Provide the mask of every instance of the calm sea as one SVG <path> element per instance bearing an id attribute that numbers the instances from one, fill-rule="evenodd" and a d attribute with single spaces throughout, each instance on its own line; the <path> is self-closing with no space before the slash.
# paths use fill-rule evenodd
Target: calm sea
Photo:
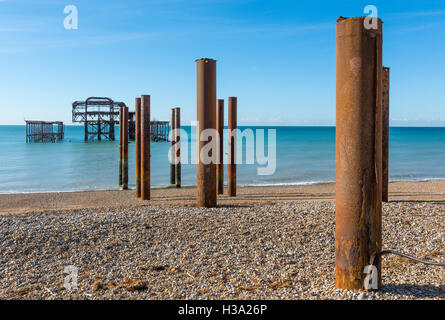
<path id="1" fill-rule="evenodd" d="M 0 126 L 0 193 L 43 192 L 85 190 L 105 190 L 118 188 L 118 142 L 83 142 L 83 127 L 73 126 L 65 126 L 65 141 L 57 143 L 44 143 L 25 144 L 25 126 Z M 239 185 L 305 184 L 335 180 L 335 127 L 253 127 L 254 134 L 259 129 L 266 129 L 265 140 L 268 136 L 267 129 L 276 129 L 276 169 L 273 175 L 257 175 L 257 168 L 265 165 L 239 165 L 237 169 L 237 180 Z M 445 128 L 412 128 L 399 127 L 390 129 L 390 180 L 400 180 L 445 179 Z M 168 160 L 169 142 L 151 142 L 151 180 L 153 186 L 165 186 L 169 184 L 169 164 Z M 182 164 L 182 185 L 194 185 L 196 181 L 196 168 L 194 164 Z M 130 187 L 134 187 L 135 182 L 134 155 L 134 143 L 130 141 L 129 154 L 129 177 Z M 195 128 L 184 127 L 189 134 L 189 157 L 195 158 L 196 150 L 193 143 L 195 139 Z M 227 130 L 224 143 L 227 150 Z M 239 127 L 242 131 L 248 127 Z M 224 173 L 227 177 L 227 167 Z M 266 142 L 266 155 L 268 146 Z M 249 146 L 250 150 L 255 147 Z"/>

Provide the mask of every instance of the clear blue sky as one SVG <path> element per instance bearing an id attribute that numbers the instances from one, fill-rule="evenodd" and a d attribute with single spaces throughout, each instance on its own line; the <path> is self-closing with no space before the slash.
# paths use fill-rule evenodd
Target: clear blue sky
<path id="1" fill-rule="evenodd" d="M 204 0 L 76 0 L 0 0 L 0 124 L 23 124 L 23 119 L 61 120 L 71 124 L 71 102 L 93 96 L 107 96 L 126 103 L 133 110 L 135 96 L 149 93 L 152 97 L 152 114 L 156 119 L 169 120 L 172 106 L 182 106 L 182 117 L 185 122 L 196 119 L 196 72 L 195 59 L 205 57 L 217 59 L 218 85 L 218 97 L 239 96 L 238 117 L 241 125 L 335 125 L 335 24 L 338 16 L 362 16 L 365 5 L 372 4 L 378 8 L 378 15 L 384 22 L 384 65 L 391 67 L 391 125 L 445 125 L 445 1 L 322 1 Z M 77 6 L 79 17 L 79 30 L 65 30 L 63 23 L 65 18 L 64 7 L 70 4 Z"/>

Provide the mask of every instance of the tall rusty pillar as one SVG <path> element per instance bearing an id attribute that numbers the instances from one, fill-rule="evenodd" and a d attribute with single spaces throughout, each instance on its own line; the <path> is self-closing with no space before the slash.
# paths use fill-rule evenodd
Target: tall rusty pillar
<path id="1" fill-rule="evenodd" d="M 176 159 L 175 172 L 175 184 L 177 188 L 181 188 L 181 162 L 180 141 L 180 127 L 181 129 L 180 120 L 180 108 L 175 108 L 175 131 L 176 129 L 175 138 L 175 156 L 177 160 Z"/>
<path id="2" fill-rule="evenodd" d="M 382 86 L 382 21 L 378 20 L 377 29 L 368 29 L 364 27 L 365 17 L 339 18 L 337 22 L 337 67 L 336 110 L 336 204 L 335 261 L 336 287 L 343 289 L 364 289 L 365 270 L 371 263 L 371 258 L 382 250 L 382 224 L 381 220 L 382 202 Z M 377 276 L 379 288 L 381 284 L 381 264 L 379 260 L 376 264 L 378 274 L 372 273 L 372 277 Z"/>
<path id="3" fill-rule="evenodd" d="M 176 108 L 172 108 L 171 111 L 171 131 L 170 152 L 170 160 L 171 158 L 170 167 L 170 185 L 175 185 L 176 183 L 176 179 L 175 152 L 175 145 L 176 141 L 175 132 L 176 127 L 175 126 L 175 118 Z"/>
<path id="4" fill-rule="evenodd" d="M 141 197 L 141 98 L 136 98 L 135 101 L 135 164 L 136 186 L 136 197 L 139 198 Z"/>
<path id="5" fill-rule="evenodd" d="M 389 184 L 389 101 L 390 79 L 390 68 L 386 67 L 383 67 L 382 103 L 382 162 L 382 176 L 383 174 L 382 183 L 382 202 L 388 202 Z"/>
<path id="6" fill-rule="evenodd" d="M 124 120 L 123 127 L 123 166 L 122 189 L 127 191 L 128 187 L 128 160 L 129 128 L 129 114 L 128 107 L 123 107 L 123 115 Z"/>
<path id="7" fill-rule="evenodd" d="M 224 154 L 224 113 L 224 100 L 219 98 L 216 102 L 216 129 L 219 136 L 217 150 L 216 178 L 217 180 L 217 194 L 224 194 L 224 166 L 223 162 Z"/>
<path id="8" fill-rule="evenodd" d="M 236 197 L 236 153 L 237 145 L 236 147 L 237 139 L 237 97 L 229 97 L 228 102 L 228 197 Z"/>
<path id="9" fill-rule="evenodd" d="M 216 142 L 214 138 L 210 138 L 206 141 L 201 141 L 201 134 L 204 130 L 211 129 L 216 130 L 216 116 L 215 112 L 216 90 L 216 60 L 204 58 L 196 60 L 197 64 L 197 119 L 198 123 L 197 130 L 197 144 L 198 148 L 197 159 L 197 207 L 215 207 L 217 203 L 216 186 L 216 168 L 214 159 L 216 158 Z M 200 152 L 204 149 L 209 149 L 209 152 Z M 203 161 L 203 158 L 208 161 Z"/>
<path id="10" fill-rule="evenodd" d="M 119 110 L 119 187 L 122 188 L 123 180 L 122 181 L 123 175 L 123 149 L 123 107 L 120 107 Z"/>
<path id="11" fill-rule="evenodd" d="M 151 140 L 150 133 L 150 95 L 142 95 L 141 98 L 141 200 L 150 200 L 150 144 Z"/>

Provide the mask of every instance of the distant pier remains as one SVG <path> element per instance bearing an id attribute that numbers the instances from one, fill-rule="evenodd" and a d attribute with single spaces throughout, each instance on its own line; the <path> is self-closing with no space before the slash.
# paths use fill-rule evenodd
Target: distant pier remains
<path id="1" fill-rule="evenodd" d="M 26 121 L 26 143 L 39 142 L 53 142 L 62 141 L 64 138 L 64 126 L 63 122 L 57 121 L 53 122 L 41 121 Z"/>
<path id="2" fill-rule="evenodd" d="M 120 107 L 126 107 L 125 102 L 116 102 L 109 98 L 105 97 L 91 97 L 83 101 L 75 101 L 72 105 L 72 123 L 83 123 L 85 128 L 85 141 L 96 140 L 104 140 L 115 141 L 115 126 L 119 124 L 119 111 Z M 169 121 L 151 121 L 151 141 L 168 141 L 169 127 Z M 129 112 L 128 122 L 129 120 L 129 140 L 135 141 L 135 112 Z"/>

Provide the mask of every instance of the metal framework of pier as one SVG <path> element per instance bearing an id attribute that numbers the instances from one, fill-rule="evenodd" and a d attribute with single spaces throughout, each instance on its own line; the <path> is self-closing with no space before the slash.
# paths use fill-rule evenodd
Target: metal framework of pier
<path id="1" fill-rule="evenodd" d="M 72 119 L 73 123 L 83 123 L 85 128 L 85 141 L 95 140 L 96 139 L 100 141 L 104 139 L 114 141 L 115 139 L 115 125 L 119 123 L 119 108 L 126 105 L 122 102 L 116 102 L 109 98 L 105 97 L 91 97 L 83 101 L 75 101 L 72 105 Z"/>
<path id="2" fill-rule="evenodd" d="M 64 126 L 63 122 L 57 121 L 52 122 L 42 121 L 33 121 L 29 120 L 31 121 L 26 121 L 26 143 L 39 142 L 53 142 L 62 141 L 64 138 Z"/>
<path id="3" fill-rule="evenodd" d="M 73 123 L 83 123 L 85 128 L 85 141 L 96 140 L 106 140 L 115 141 L 115 126 L 119 124 L 119 108 L 127 105 L 123 102 L 116 102 L 109 98 L 105 97 L 91 97 L 83 101 L 75 101 L 72 105 L 72 119 Z M 169 121 L 151 121 L 151 141 L 168 141 L 169 129 L 170 124 Z M 135 112 L 129 112 L 129 140 L 135 141 Z"/>

